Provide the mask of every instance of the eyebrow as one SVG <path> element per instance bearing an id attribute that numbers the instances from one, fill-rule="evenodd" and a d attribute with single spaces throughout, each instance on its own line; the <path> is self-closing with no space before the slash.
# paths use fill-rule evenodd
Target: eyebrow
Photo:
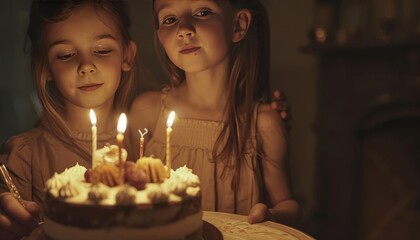
<path id="1" fill-rule="evenodd" d="M 111 34 L 102 34 L 95 37 L 95 39 L 96 41 L 104 39 L 111 39 L 117 41 L 119 40 Z M 53 46 L 61 44 L 65 44 L 70 43 L 70 41 L 65 39 L 61 39 L 63 40 L 57 40 L 48 45 L 48 49 L 51 49 Z"/>
<path id="2" fill-rule="evenodd" d="M 163 9 L 167 8 L 169 5 L 170 4 L 162 4 L 159 8 L 155 9 L 155 14 L 157 14 Z"/>

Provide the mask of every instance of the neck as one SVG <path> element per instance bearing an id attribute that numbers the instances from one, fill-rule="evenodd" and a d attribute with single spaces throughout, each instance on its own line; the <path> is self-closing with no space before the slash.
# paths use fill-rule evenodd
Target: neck
<path id="1" fill-rule="evenodd" d="M 182 92 L 181 92 L 188 101 L 191 104 L 205 108 L 223 110 L 226 104 L 228 95 L 228 81 L 227 66 L 226 68 L 207 70 L 202 72 L 194 73 L 186 73 L 186 82 L 184 85 Z"/>
<path id="2" fill-rule="evenodd" d="M 66 106 L 64 116 L 67 126 L 72 130 L 79 132 L 90 132 L 92 125 L 90 119 L 90 109 L 80 107 L 72 106 Z M 117 120 L 112 108 L 112 106 L 109 106 L 103 107 L 93 108 L 97 119 L 97 125 L 96 123 L 98 133 L 107 132 L 111 131 L 117 127 Z"/>

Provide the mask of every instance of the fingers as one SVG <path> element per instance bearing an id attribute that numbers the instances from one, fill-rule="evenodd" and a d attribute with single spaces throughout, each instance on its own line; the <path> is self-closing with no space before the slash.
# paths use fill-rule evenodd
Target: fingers
<path id="1" fill-rule="evenodd" d="M 247 219 L 250 224 L 258 223 L 263 221 L 268 217 L 269 211 L 268 213 L 268 208 L 265 204 L 259 203 L 255 205 L 254 205 L 250 211 L 249 215 L 248 215 Z"/>
<path id="2" fill-rule="evenodd" d="M 10 238 L 8 239 L 16 239 L 16 237 L 21 237 L 26 235 L 30 233 L 31 231 L 32 230 L 18 223 L 7 214 L 1 209 L 0 210 L 0 236 L 4 236 L 1 234 L 4 234 Z M 3 239 L 3 238 L 4 237 L 0 238 Z"/>
<path id="3" fill-rule="evenodd" d="M 285 101 L 279 101 L 274 100 L 271 104 L 271 106 L 274 110 L 281 111 L 287 111 L 287 112 L 291 110 L 291 104 Z"/>
<path id="4" fill-rule="evenodd" d="M 32 213 L 28 211 L 9 193 L 0 195 L 0 230 L 9 232 L 20 236 L 24 236 L 28 234 L 38 226 L 37 222 L 31 214 Z M 38 206 L 34 206 L 35 203 L 31 202 L 26 202 L 26 204 L 34 214 Z"/>
<path id="5" fill-rule="evenodd" d="M 24 200 L 25 209 L 35 218 L 39 215 L 40 210 L 39 205 L 32 201 L 26 201 Z"/>
<path id="6" fill-rule="evenodd" d="M 277 89 L 275 91 L 274 89 L 273 96 L 275 100 L 280 100 L 287 101 L 287 98 L 285 94 L 281 90 Z"/>

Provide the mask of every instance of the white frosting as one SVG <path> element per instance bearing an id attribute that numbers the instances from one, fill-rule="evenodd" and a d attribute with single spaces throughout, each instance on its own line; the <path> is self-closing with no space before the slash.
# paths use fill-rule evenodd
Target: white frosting
<path id="1" fill-rule="evenodd" d="M 108 196 L 106 189 L 107 191 L 107 186 L 101 183 L 93 185 L 92 185 L 88 193 L 88 199 L 95 202 L 98 202 L 107 198 Z"/>
<path id="2" fill-rule="evenodd" d="M 85 167 L 81 166 L 77 163 L 76 164 L 76 165 L 68 169 L 66 168 L 62 175 L 66 176 L 69 180 L 79 181 L 83 181 L 84 179 L 84 175 L 87 170 Z"/>
<path id="3" fill-rule="evenodd" d="M 123 204 L 143 204 L 168 202 L 180 202 L 184 198 L 190 196 L 195 196 L 199 193 L 200 189 L 197 185 L 199 182 L 197 176 L 193 174 L 191 170 L 184 166 L 171 173 L 171 177 L 165 180 L 163 184 L 153 183 L 146 183 L 146 189 L 138 191 L 130 186 L 129 191 L 124 185 L 113 187 L 109 187 L 101 183 L 94 185 L 85 182 L 84 177 L 86 170 L 83 166 L 77 165 L 59 174 L 55 173 L 53 177 L 46 182 L 47 189 L 53 196 L 63 198 L 64 201 L 72 203 L 108 205 Z M 121 191 L 128 191 L 131 197 L 122 195 Z M 117 194 L 121 195 L 119 201 L 116 202 Z M 60 197 L 59 189 L 62 192 Z M 75 193 L 77 189 L 78 194 Z"/>
<path id="4" fill-rule="evenodd" d="M 135 203 L 136 195 L 137 190 L 133 187 L 128 185 L 125 185 L 116 195 L 116 202 L 117 204 L 126 205 L 134 204 Z"/>
<path id="5" fill-rule="evenodd" d="M 118 148 L 120 148 L 116 145 L 109 145 L 95 151 L 95 160 L 99 163 L 97 164 L 117 163 L 119 160 L 119 152 Z M 126 161 L 127 157 L 127 152 L 123 147 L 122 150 L 121 155 L 122 161 Z"/>
<path id="6" fill-rule="evenodd" d="M 62 186 L 68 182 L 68 177 L 62 174 L 54 173 L 53 177 L 47 180 L 45 185 L 48 190 L 57 190 L 62 187 Z"/>
<path id="7" fill-rule="evenodd" d="M 167 190 L 167 189 L 160 187 L 162 186 L 156 185 L 151 185 L 153 186 L 148 189 L 148 197 L 152 203 L 160 203 L 168 201 L 169 197 L 169 193 Z"/>
<path id="8" fill-rule="evenodd" d="M 68 181 L 67 184 L 64 185 L 59 189 L 58 194 L 60 198 L 71 198 L 76 196 L 80 194 L 79 189 L 79 188 L 75 186 L 75 184 L 71 183 L 74 181 Z"/>
<path id="9" fill-rule="evenodd" d="M 197 175 L 193 174 L 191 169 L 187 168 L 184 164 L 184 166 L 179 168 L 174 171 L 177 177 L 179 177 L 182 181 L 186 183 L 187 186 L 193 187 L 197 187 L 200 185 L 200 181 Z"/>
<path id="10" fill-rule="evenodd" d="M 180 196 L 185 194 L 187 187 L 186 183 L 183 181 L 178 178 L 180 177 L 175 177 L 175 176 L 168 179 L 164 179 L 166 180 L 162 183 L 162 187 L 164 190 L 165 188 L 167 192 L 171 192 L 177 195 L 181 195 Z"/>

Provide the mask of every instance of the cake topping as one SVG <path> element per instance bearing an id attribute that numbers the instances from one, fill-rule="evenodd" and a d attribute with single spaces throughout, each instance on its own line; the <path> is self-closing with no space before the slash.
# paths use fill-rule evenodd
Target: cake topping
<path id="1" fill-rule="evenodd" d="M 161 160 L 156 158 L 150 157 L 143 157 L 136 161 L 136 167 L 143 170 L 146 174 L 149 182 L 154 183 L 162 183 L 168 175 L 166 170 Z"/>
<path id="2" fill-rule="evenodd" d="M 175 194 L 180 196 L 185 195 L 186 189 L 187 189 L 187 185 L 178 177 L 171 177 L 170 179 L 166 179 L 162 185 L 161 187 L 164 189 L 167 189 L 167 191 Z"/>
<path id="3" fill-rule="evenodd" d="M 198 187 L 188 187 L 186 190 L 186 194 L 189 196 L 193 197 L 197 196 L 200 192 L 200 188 Z"/>
<path id="4" fill-rule="evenodd" d="M 77 196 L 80 193 L 77 187 L 70 181 L 68 181 L 67 184 L 66 184 L 59 188 L 58 195 L 61 198 L 69 198 Z"/>
<path id="5" fill-rule="evenodd" d="M 141 169 L 137 167 L 135 163 L 130 161 L 126 161 L 125 163 L 124 161 L 124 172 L 125 182 L 136 188 L 137 190 L 141 190 L 145 189 L 148 178 L 145 172 Z"/>
<path id="6" fill-rule="evenodd" d="M 76 165 L 64 171 L 64 175 L 65 175 L 70 179 L 78 181 L 82 181 L 84 175 L 87 170 L 85 167 L 81 166 L 77 163 L 76 164 Z"/>
<path id="7" fill-rule="evenodd" d="M 96 184 L 92 185 L 88 193 L 88 199 L 95 202 L 98 202 L 102 200 L 107 198 L 108 196 L 108 195 L 104 186 L 99 183 L 100 184 Z"/>
<path id="8" fill-rule="evenodd" d="M 70 168 L 59 174 L 55 173 L 46 183 L 46 189 L 54 196 L 66 201 L 89 204 L 108 205 L 114 205 L 144 203 L 150 203 L 155 204 L 180 201 L 187 196 L 195 196 L 200 193 L 199 182 L 198 177 L 193 174 L 191 170 L 185 167 L 180 168 L 172 172 L 169 179 L 166 174 L 167 171 L 159 159 L 151 158 L 144 158 L 136 163 L 129 161 L 124 161 L 122 169 L 116 164 L 103 164 L 87 170 L 78 164 L 74 167 Z M 148 183 L 148 178 L 158 182 L 152 183 Z M 149 175 L 143 170 L 141 168 L 147 169 Z M 84 175 L 86 181 L 82 180 Z"/>
<path id="9" fill-rule="evenodd" d="M 49 190 L 58 189 L 62 187 L 62 186 L 68 182 L 68 180 L 67 176 L 61 175 L 63 174 L 54 173 L 53 177 L 52 177 L 46 181 L 46 188 Z"/>
<path id="10" fill-rule="evenodd" d="M 148 195 L 147 195 L 149 199 L 152 203 L 160 203 L 167 202 L 169 197 L 169 193 L 159 186 L 157 185 L 150 187 L 150 189 Z"/>
<path id="11" fill-rule="evenodd" d="M 95 158 L 98 164 L 117 164 L 119 160 L 119 147 L 116 145 L 106 145 L 106 146 L 102 148 L 97 150 L 95 153 Z M 121 152 L 121 157 L 124 162 L 127 158 L 127 151 L 123 148 Z"/>
<path id="12" fill-rule="evenodd" d="M 187 168 L 185 165 L 182 167 L 178 168 L 175 172 L 178 177 L 182 179 L 188 186 L 193 187 L 197 187 L 200 185 L 200 181 L 197 175 L 193 174 L 191 169 Z"/>
<path id="13" fill-rule="evenodd" d="M 103 183 L 108 186 L 113 187 L 113 186 L 122 185 L 124 182 L 124 177 L 122 173 L 118 167 L 116 165 L 112 164 L 104 164 L 98 166 L 91 170 L 90 175 L 88 181 L 93 184 L 102 183 Z"/>
<path id="14" fill-rule="evenodd" d="M 117 193 L 115 197 L 116 199 L 116 203 L 122 205 L 129 205 L 134 203 L 136 198 L 136 192 L 137 192 L 135 188 L 129 185 L 124 185 L 124 187 Z"/>

